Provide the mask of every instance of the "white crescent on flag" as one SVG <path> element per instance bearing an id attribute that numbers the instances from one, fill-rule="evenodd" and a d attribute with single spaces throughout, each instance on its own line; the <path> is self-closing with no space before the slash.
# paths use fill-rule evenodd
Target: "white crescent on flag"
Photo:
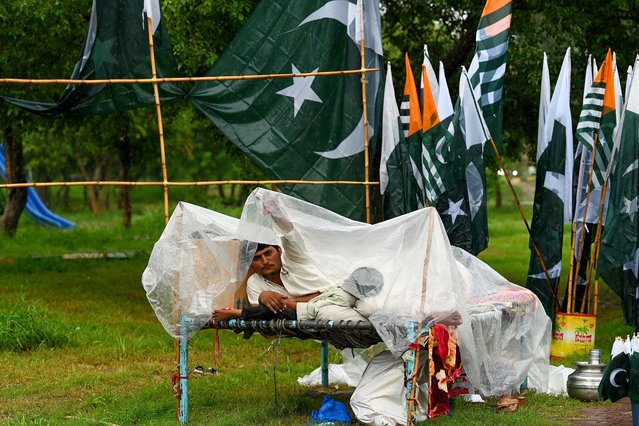
<path id="1" fill-rule="evenodd" d="M 354 4 L 347 0 L 333 0 L 328 2 L 305 18 L 297 27 L 300 27 L 311 22 L 323 19 L 334 19 L 346 26 L 347 30 L 352 27 L 359 19 L 359 4 Z M 325 158 L 332 159 L 344 158 L 364 152 L 364 114 L 363 114 L 354 130 L 332 150 L 323 152 L 316 152 L 314 153 Z M 381 44 L 381 33 L 375 21 L 367 26 L 366 46 L 372 47 L 375 53 L 380 56 L 383 54 Z M 355 44 L 360 45 L 359 29 L 354 27 L 354 31 L 346 31 Z M 368 128 L 369 136 L 372 136 L 374 129 L 369 123 Z M 376 87 L 379 84 L 380 78 L 374 79 Z M 375 15 L 367 14 L 365 19 Z"/>

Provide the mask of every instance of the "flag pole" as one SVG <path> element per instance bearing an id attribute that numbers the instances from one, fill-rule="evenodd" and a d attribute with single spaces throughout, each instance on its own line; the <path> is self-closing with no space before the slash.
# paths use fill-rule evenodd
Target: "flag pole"
<path id="1" fill-rule="evenodd" d="M 552 295 L 556 310 L 559 311 L 560 308 L 556 292 L 552 285 L 552 282 L 541 254 L 533 238 L 531 230 L 524 213 L 519 199 L 513 186 L 498 150 L 491 135 L 490 140 L 491 145 L 509 186 L 514 198 L 519 211 L 530 237 L 530 241 L 537 256 L 546 278 L 550 290 Z"/>
<path id="2" fill-rule="evenodd" d="M 623 128 L 625 116 L 625 106 L 624 109 L 624 113 L 621 118 L 618 128 L 619 130 L 615 136 L 610 159 L 606 172 L 606 177 L 603 185 L 597 229 L 595 244 L 595 250 L 594 257 L 591 261 L 587 285 L 587 291 L 589 288 L 593 271 L 593 263 L 598 266 L 598 260 L 600 252 L 601 238 L 603 223 L 603 215 L 605 206 L 605 202 L 611 173 L 617 151 L 621 141 L 621 129 Z M 597 312 L 598 296 L 598 279 L 595 278 L 593 309 L 593 313 L 595 316 Z M 583 301 L 581 309 L 583 311 L 584 307 Z"/>
<path id="3" fill-rule="evenodd" d="M 598 135 L 595 130 L 593 141 L 593 146 L 591 162 L 588 178 L 586 193 L 586 197 L 583 218 L 581 225 L 581 231 L 579 245 L 580 249 L 577 255 L 577 261 L 573 275 L 573 279 L 570 284 L 573 288 L 572 297 L 568 301 L 567 310 L 570 314 L 572 309 L 574 310 L 576 302 L 576 291 L 575 276 L 578 276 L 579 270 L 584 249 L 585 227 L 586 223 L 591 191 L 590 189 L 596 156 L 596 150 L 598 142 Z M 583 298 L 586 299 L 586 293 L 584 292 Z M 573 252 L 570 256 L 574 256 Z"/>
<path id="4" fill-rule="evenodd" d="M 573 216 L 571 239 L 570 259 L 569 268 L 569 275 L 567 283 L 567 301 L 566 310 L 570 314 L 569 305 L 572 298 L 572 289 L 574 262 L 575 256 L 577 224 Z M 581 191 L 583 170 L 585 163 L 586 153 L 584 149 L 581 157 L 577 189 L 577 196 L 575 204 L 577 211 L 581 203 Z"/>
<path id="5" fill-rule="evenodd" d="M 605 198 L 607 193 L 608 179 L 607 175 L 602 191 L 600 206 L 600 210 L 598 219 L 596 236 L 594 244 L 594 255 L 592 256 L 590 261 L 588 277 L 586 285 L 586 290 L 585 294 L 588 294 L 588 306 L 590 306 L 590 284 L 592 277 L 594 266 L 598 264 L 598 259 L 600 250 L 601 236 L 603 224 L 603 215 L 605 204 Z M 585 303 L 585 296 L 581 305 L 580 312 L 584 313 Z"/>
<path id="6" fill-rule="evenodd" d="M 424 311 L 425 310 L 427 283 L 428 272 L 431 256 L 433 233 L 433 221 L 434 215 L 430 213 L 428 231 L 428 240 L 423 271 L 421 302 L 420 315 L 414 348 L 415 355 L 413 371 L 413 376 L 411 380 L 411 385 L 408 404 L 407 425 L 411 425 L 413 420 L 413 409 L 419 369 L 419 358 L 421 346 L 420 341 L 422 331 Z"/>
<path id="7" fill-rule="evenodd" d="M 365 198 L 366 222 L 370 224 L 371 222 L 371 214 L 369 182 L 369 160 L 368 127 L 367 101 L 366 88 L 367 87 L 366 80 L 365 43 L 364 10 L 363 1 L 361 1 L 359 5 L 360 21 L 360 32 L 361 36 L 360 45 L 361 73 L 362 96 L 363 116 L 364 153 L 365 179 Z"/>
<path id="8" fill-rule="evenodd" d="M 167 172 L 164 139 L 163 123 L 158 85 L 157 81 L 157 74 L 154 50 L 154 42 L 151 17 L 147 15 L 147 32 L 149 43 L 151 68 L 152 74 L 154 97 L 156 109 L 160 144 L 161 162 L 163 181 L 164 220 L 167 225 L 169 218 L 168 195 L 168 176 Z M 180 375 L 180 339 L 174 339 L 174 357 L 176 364 L 176 371 L 178 378 Z M 180 421 L 181 392 L 175 392 L 176 398 L 176 412 Z"/>

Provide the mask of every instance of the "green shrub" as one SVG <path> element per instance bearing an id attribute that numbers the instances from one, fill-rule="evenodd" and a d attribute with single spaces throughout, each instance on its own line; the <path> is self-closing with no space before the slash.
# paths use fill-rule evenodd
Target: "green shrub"
<path id="1" fill-rule="evenodd" d="M 0 351 L 12 351 L 17 352 L 34 350 L 40 348 L 49 348 L 69 345 L 71 339 L 68 333 L 63 332 L 63 327 L 40 305 L 35 303 L 27 304 L 24 300 L 20 300 L 6 311 L 0 311 Z"/>

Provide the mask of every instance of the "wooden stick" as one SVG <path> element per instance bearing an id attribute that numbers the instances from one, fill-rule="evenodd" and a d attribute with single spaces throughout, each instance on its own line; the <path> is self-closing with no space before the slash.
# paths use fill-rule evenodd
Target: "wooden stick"
<path id="1" fill-rule="evenodd" d="M 154 99 L 156 108 L 160 146 L 161 162 L 163 181 L 164 220 L 166 225 L 169 221 L 168 188 L 167 183 L 168 179 L 164 141 L 163 123 L 157 77 L 154 49 L 154 41 L 152 27 L 152 20 L 150 16 L 147 16 L 147 32 L 149 44 L 151 69 L 152 73 L 152 77 L 151 81 L 153 85 Z M 184 367 L 181 365 L 182 361 L 180 339 L 174 339 L 174 355 L 178 377 L 181 377 Z M 181 392 L 178 391 L 176 401 L 176 411 L 179 422 L 182 419 L 181 414 Z M 175 318 L 179 328 L 180 327 L 179 318 Z"/>
<path id="2" fill-rule="evenodd" d="M 591 257 L 587 285 L 587 291 L 589 290 L 593 272 L 593 268 L 598 264 L 599 253 L 600 253 L 601 236 L 603 224 L 603 216 L 608 185 L 609 179 L 609 173 L 607 173 L 606 177 L 601 194 L 600 209 L 598 219 L 594 250 L 594 255 L 595 256 Z M 584 301 L 582 301 L 581 310 L 583 313 L 584 309 Z M 590 299 L 589 304 L 590 306 Z"/>
<path id="3" fill-rule="evenodd" d="M 226 76 L 183 77 L 146 78 L 138 79 L 104 79 L 88 80 L 66 79 L 32 79 L 10 78 L 0 78 L 0 84 L 53 84 L 92 85 L 115 84 L 150 84 L 176 82 L 224 81 L 235 80 L 253 80 L 279 78 L 290 78 L 316 76 L 335 76 L 373 72 L 379 71 L 379 68 L 367 68 L 363 67 L 360 69 L 299 73 L 246 75 Z"/>
<path id="4" fill-rule="evenodd" d="M 585 227 L 590 198 L 590 186 L 596 158 L 596 149 L 598 142 L 598 135 L 596 131 L 593 138 L 593 148 L 588 178 L 586 196 L 583 219 L 581 225 L 581 232 L 579 245 L 580 249 L 577 255 L 577 261 L 573 278 L 575 278 L 571 284 L 573 287 L 573 292 L 572 297 L 568 302 L 568 307 L 567 312 L 571 313 L 574 308 L 576 301 L 576 288 L 582 255 L 584 251 L 584 247 L 583 247 L 585 235 Z M 584 292 L 584 298 L 586 296 Z"/>
<path id="5" fill-rule="evenodd" d="M 165 150 L 163 126 L 162 114 L 160 100 L 155 59 L 154 50 L 154 42 L 152 30 L 152 22 L 150 17 L 147 17 L 147 28 L 150 51 L 150 59 L 153 79 L 152 79 L 154 94 L 157 117 L 160 144 L 161 162 L 163 181 L 164 210 L 165 218 L 165 224 L 167 224 L 169 219 L 168 184 L 167 186 L 168 179 Z"/>
<path id="6" fill-rule="evenodd" d="M 366 73 L 362 70 L 366 70 L 365 55 L 365 38 L 364 17 L 363 0 L 360 4 L 360 32 L 361 36 L 360 45 L 361 75 L 362 97 L 364 136 L 364 144 L 365 182 L 368 182 L 369 178 L 369 157 L 368 134 L 368 123 L 366 85 Z M 365 184 L 365 200 L 366 222 L 370 224 L 371 223 L 370 200 L 370 195 L 369 186 Z"/>
<path id="7" fill-rule="evenodd" d="M 509 186 L 512 193 L 521 216 L 528 232 L 531 243 L 541 265 L 554 301 L 556 311 L 559 311 L 560 307 L 557 295 L 546 267 L 541 254 L 533 238 L 530 227 L 525 216 L 521 204 L 504 165 L 500 154 L 492 137 L 490 137 L 490 141 L 491 145 Z"/>
<path id="8" fill-rule="evenodd" d="M 287 184 L 312 185 L 358 185 L 377 186 L 381 183 L 377 181 L 362 182 L 360 181 L 315 181 L 293 180 L 258 180 L 254 181 L 244 180 L 223 180 L 219 181 L 172 182 L 156 181 L 145 182 L 127 181 L 84 181 L 62 182 L 28 182 L 8 184 L 0 184 L 0 189 L 7 188 L 42 187 L 101 186 L 181 186 L 211 186 L 237 184 L 242 185 L 264 185 Z"/>
<path id="9" fill-rule="evenodd" d="M 433 224 L 434 216 L 432 213 L 429 218 L 428 235 L 428 240 L 425 258 L 425 262 L 423 271 L 422 288 L 420 314 L 420 316 L 417 335 L 415 341 L 417 345 L 415 351 L 414 371 L 408 407 L 407 425 L 412 425 L 412 416 L 417 378 L 417 374 L 418 370 L 420 349 L 419 341 L 422 331 L 423 319 L 425 309 L 428 271 L 431 257 L 432 242 L 433 234 Z"/>

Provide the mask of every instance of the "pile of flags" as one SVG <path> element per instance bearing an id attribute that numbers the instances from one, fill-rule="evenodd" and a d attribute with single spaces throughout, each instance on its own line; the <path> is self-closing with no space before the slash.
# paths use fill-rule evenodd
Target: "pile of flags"
<path id="1" fill-rule="evenodd" d="M 384 218 L 388 219 L 424 207 L 436 207 L 441 216 L 451 243 L 476 255 L 488 246 L 486 179 L 484 156 L 494 143 L 497 148 L 501 145 L 502 109 L 502 91 L 508 51 L 508 39 L 511 16 L 511 1 L 488 0 L 482 13 L 476 36 L 477 48 L 469 69 L 462 69 L 459 84 L 459 97 L 453 108 L 442 63 L 439 63 L 439 76 L 437 80 L 425 46 L 420 88 L 418 92 L 408 56 L 405 57 L 406 79 L 401 105 L 397 108 L 390 68 L 388 64 L 384 97 L 380 178 Z"/>
<path id="2" fill-rule="evenodd" d="M 636 334 L 631 337 L 627 335 L 625 339 L 621 337 L 616 337 L 611 350 L 611 362 L 607 365 L 598 388 L 599 395 L 604 400 L 610 399 L 612 403 L 625 397 L 629 397 L 634 401 L 639 401 L 639 336 Z"/>
<path id="3" fill-rule="evenodd" d="M 559 308 L 562 312 L 596 314 L 598 291 L 598 277 L 603 277 L 608 285 L 621 297 L 626 322 L 639 330 L 639 317 L 637 310 L 639 291 L 637 278 L 639 267 L 638 245 L 639 225 L 637 204 L 639 177 L 639 81 L 632 78 L 632 66 L 623 96 L 614 53 L 610 50 L 595 76 L 596 65 L 592 57 L 588 59 L 582 109 L 576 128 L 577 149 L 573 153 L 573 139 L 570 109 L 570 79 L 571 57 L 568 49 L 551 99 L 547 59 L 545 55 L 542 69 L 538 141 L 536 188 L 531 231 L 531 245 L 535 243 L 546 264 L 545 271 L 532 249 L 527 285 L 538 295 L 551 319 Z M 557 295 L 562 268 L 563 225 L 572 223 L 570 266 L 563 303 L 559 305 Z"/>

